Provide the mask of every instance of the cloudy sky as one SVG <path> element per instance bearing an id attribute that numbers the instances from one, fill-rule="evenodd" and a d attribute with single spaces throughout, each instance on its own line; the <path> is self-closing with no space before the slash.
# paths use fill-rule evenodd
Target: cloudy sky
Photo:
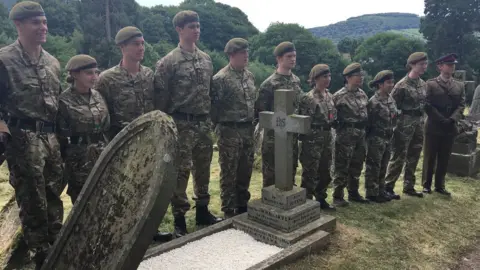
<path id="1" fill-rule="evenodd" d="M 374 0 L 332 0 L 334 1 L 302 0 L 284 1 L 287 5 L 280 5 L 281 0 L 216 0 L 219 2 L 240 8 L 246 13 L 250 20 L 260 31 L 264 31 L 270 23 L 274 22 L 297 23 L 307 28 L 318 26 L 323 26 L 344 20 L 350 17 L 373 13 L 396 12 L 414 13 L 422 16 L 424 12 L 424 0 L 406 0 L 396 1 Z M 136 0 L 139 4 L 144 6 L 165 5 L 178 5 L 183 0 Z"/>

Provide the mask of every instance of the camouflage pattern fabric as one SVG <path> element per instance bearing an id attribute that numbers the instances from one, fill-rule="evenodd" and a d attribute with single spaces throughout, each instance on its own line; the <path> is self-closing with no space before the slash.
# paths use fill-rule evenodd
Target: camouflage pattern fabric
<path id="1" fill-rule="evenodd" d="M 254 144 L 253 136 L 254 130 L 253 122 L 254 114 L 254 103 L 256 99 L 256 92 L 253 74 L 249 70 L 236 71 L 229 65 L 220 70 L 213 78 L 212 91 L 212 121 L 218 124 L 216 130 L 218 138 L 220 173 L 220 183 L 222 207 L 222 212 L 231 212 L 240 207 L 246 207 L 250 197 L 249 188 L 253 166 L 254 156 L 254 152 L 253 148 Z"/>
<path id="2" fill-rule="evenodd" d="M 10 182 L 15 191 L 16 200 L 20 210 L 19 214 L 26 243 L 31 250 L 46 250 L 54 241 L 62 226 L 63 216 L 63 206 L 60 196 L 65 186 L 63 179 L 63 168 L 59 144 L 55 134 L 39 132 L 27 129 L 22 126 L 9 126 L 12 137 L 7 146 L 6 155 L 10 172 Z M 42 50 L 38 61 L 31 59 L 17 40 L 12 44 L 0 49 L 0 104 L 4 114 L 27 121 L 42 121 L 53 123 L 57 114 L 58 98 L 61 92 L 61 87 L 59 79 L 60 71 L 60 63 L 46 51 Z"/>
<path id="3" fill-rule="evenodd" d="M 367 124 L 368 116 L 367 110 L 368 98 L 364 91 L 359 88 L 353 89 L 348 87 L 344 87 L 332 95 L 337 110 L 335 144 L 333 175 L 333 184 L 334 188 L 333 197 L 340 199 L 344 197 L 344 188 L 347 187 L 349 193 L 358 193 L 359 185 L 359 177 L 362 170 L 366 152 L 365 129 Z"/>
<path id="4" fill-rule="evenodd" d="M 101 93 L 107 103 L 110 116 L 111 127 L 109 133 L 109 139 L 113 139 L 117 133 L 132 121 L 142 115 L 154 109 L 153 72 L 150 68 L 144 66 L 140 66 L 140 70 L 136 75 L 132 76 L 126 69 L 122 67 L 120 62 L 120 64 L 102 72 L 100 75 L 94 88 Z"/>
<path id="5" fill-rule="evenodd" d="M 74 204 L 87 178 L 97 159 L 108 142 L 105 138 L 104 133 L 110 128 L 110 118 L 108 109 L 105 101 L 99 92 L 93 89 L 87 94 L 80 94 L 73 88 L 69 88 L 60 95 L 58 117 L 57 115 L 58 133 L 63 138 L 62 142 L 66 145 L 61 145 L 65 150 L 64 158 L 65 164 L 65 179 L 68 184 L 68 188 L 67 192 L 70 196 Z M 68 143 L 67 137 L 74 138 L 78 141 Z"/>
<path id="6" fill-rule="evenodd" d="M 213 151 L 213 142 L 211 136 L 212 127 L 208 120 L 187 120 L 177 117 L 179 113 L 186 117 L 201 116 L 208 118 L 211 109 L 210 86 L 213 74 L 213 67 L 211 59 L 207 54 L 197 48 L 192 54 L 178 47 L 157 62 L 154 79 L 155 91 L 155 108 L 173 115 L 179 134 L 179 139 L 182 143 L 179 148 L 179 165 L 176 189 L 172 198 L 172 211 L 174 215 L 183 215 L 191 208 L 186 192 L 190 171 L 192 171 L 194 186 L 194 199 L 199 206 L 205 206 L 209 204 L 210 196 L 208 189 L 210 178 L 210 167 Z"/>
<path id="7" fill-rule="evenodd" d="M 295 74 L 283 75 L 276 72 L 270 76 L 260 85 L 258 97 L 255 104 L 255 118 L 258 119 L 259 112 L 264 111 L 274 111 L 274 90 L 285 89 L 294 90 L 297 94 L 294 103 L 295 113 L 298 114 L 299 103 L 303 94 L 301 87 L 300 79 Z M 262 145 L 262 163 L 263 185 L 265 187 L 275 184 L 274 142 L 274 130 L 267 130 L 264 134 Z M 293 137 L 293 181 L 296 173 L 296 169 L 298 165 L 298 137 L 295 133 Z"/>
<path id="8" fill-rule="evenodd" d="M 326 191 L 328 186 L 332 181 L 331 174 L 332 147 L 333 145 L 331 127 L 336 115 L 336 108 L 331 94 L 326 89 L 326 93 L 320 93 L 314 88 L 301 98 L 299 113 L 305 115 L 312 117 L 312 129 L 310 134 L 300 136 L 301 143 L 300 160 L 303 169 L 301 186 L 307 190 L 307 197 L 311 199 L 314 195 L 317 200 L 327 199 L 327 195 Z"/>
<path id="9" fill-rule="evenodd" d="M 424 134 L 424 110 L 426 91 L 426 83 L 421 79 L 412 79 L 406 76 L 397 83 L 392 91 L 391 95 L 394 99 L 398 109 L 401 113 L 397 120 L 397 123 L 394 132 L 392 144 L 392 153 L 387 170 L 386 181 L 386 189 L 389 190 L 394 188 L 396 182 L 400 176 L 403 167 L 405 166 L 403 190 L 408 191 L 414 189 L 415 181 L 415 172 L 423 146 Z"/>
<path id="10" fill-rule="evenodd" d="M 386 171 L 391 152 L 391 140 L 393 133 L 393 129 L 395 125 L 395 120 L 397 116 L 397 110 L 395 102 L 391 96 L 383 96 L 377 92 L 369 101 L 367 106 L 369 122 L 367 129 L 367 148 L 365 176 L 365 182 L 366 196 L 378 196 L 385 191 L 385 179 Z"/>

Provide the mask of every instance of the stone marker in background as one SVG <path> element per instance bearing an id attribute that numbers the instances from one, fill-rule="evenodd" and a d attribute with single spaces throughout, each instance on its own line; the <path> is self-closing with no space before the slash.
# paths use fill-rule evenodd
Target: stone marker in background
<path id="1" fill-rule="evenodd" d="M 291 90 L 276 90 L 274 94 L 274 112 L 260 112 L 260 127 L 267 129 L 274 129 L 275 133 L 275 185 L 263 188 L 261 199 L 254 200 L 249 203 L 247 213 L 233 218 L 233 226 L 248 233 L 259 241 L 285 248 L 297 242 L 307 236 L 321 229 L 330 229 L 335 226 L 335 218 L 326 216 L 320 219 L 320 207 L 318 202 L 306 199 L 306 189 L 299 187 L 293 186 L 293 133 L 305 134 L 309 132 L 311 121 L 309 116 L 294 115 L 294 106 L 295 92 Z"/>
<path id="2" fill-rule="evenodd" d="M 470 106 L 468 115 L 469 119 L 473 120 L 474 121 L 479 121 L 480 119 L 480 85 L 474 90 L 474 94 L 472 100 L 471 106 Z M 469 87 L 472 87 L 472 84 L 470 83 Z"/>
<path id="3" fill-rule="evenodd" d="M 85 185 L 46 261 L 43 266 L 42 270 L 74 270 L 78 269 L 87 270 L 101 269 L 124 270 L 136 269 L 141 261 L 168 207 L 176 181 L 176 171 L 177 129 L 171 117 L 159 111 L 153 111 L 139 117 L 123 129 L 109 144 L 102 153 L 89 176 Z"/>
<path id="4" fill-rule="evenodd" d="M 464 70 L 456 70 L 454 74 L 454 79 L 458 80 L 463 82 L 466 81 L 466 71 Z"/>

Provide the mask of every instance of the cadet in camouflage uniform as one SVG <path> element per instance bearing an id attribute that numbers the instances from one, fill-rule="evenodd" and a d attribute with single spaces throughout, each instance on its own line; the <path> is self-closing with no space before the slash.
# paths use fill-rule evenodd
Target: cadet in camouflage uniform
<path id="1" fill-rule="evenodd" d="M 84 185 L 91 170 L 100 154 L 108 142 L 104 133 L 110 128 L 110 119 L 106 103 L 100 93 L 92 88 L 97 78 L 97 63 L 95 59 L 87 55 L 78 55 L 71 58 L 66 65 L 66 70 L 71 74 L 67 78 L 67 82 L 72 83 L 70 87 L 60 95 L 59 102 L 59 108 L 57 119 L 58 133 L 61 139 L 62 153 L 65 163 L 65 178 L 67 179 L 68 187 L 67 194 L 70 195 L 72 203 L 74 204 Z"/>
<path id="2" fill-rule="evenodd" d="M 386 190 L 390 196 L 398 197 L 394 191 L 394 187 L 397 180 L 400 176 L 403 166 L 405 165 L 403 193 L 410 196 L 423 197 L 423 193 L 415 191 L 415 172 L 422 149 L 424 136 L 423 132 L 424 124 L 424 115 L 425 93 L 426 83 L 419 77 L 427 70 L 427 54 L 422 52 L 417 52 L 410 55 L 407 61 L 408 74 L 396 84 L 391 94 L 395 101 L 400 114 L 398 118 L 394 132 L 392 144 L 392 155 L 389 162 L 386 178 Z"/>
<path id="3" fill-rule="evenodd" d="M 387 167 L 391 152 L 391 140 L 397 114 L 396 103 L 390 95 L 394 85 L 393 71 L 385 70 L 378 73 L 373 80 L 369 83 L 369 87 L 378 91 L 371 97 L 367 106 L 368 114 L 368 122 L 366 138 L 367 144 L 365 179 L 366 198 L 374 202 L 383 203 L 395 198 L 393 198 L 385 192 L 385 176 Z"/>
<path id="4" fill-rule="evenodd" d="M 213 75 L 213 67 L 211 58 L 205 53 L 195 46 L 195 42 L 199 39 L 200 31 L 199 15 L 192 11 L 181 11 L 174 16 L 173 24 L 179 35 L 179 46 L 157 62 L 155 74 L 156 105 L 158 109 L 171 115 L 175 121 L 179 134 L 180 147 L 179 152 L 179 164 L 177 180 L 177 186 L 171 200 L 175 226 L 175 237 L 181 237 L 187 233 L 185 217 L 185 213 L 191 208 L 186 192 L 191 168 L 192 170 L 194 185 L 194 198 L 196 205 L 196 225 L 211 225 L 222 220 L 212 215 L 208 209 L 210 198 L 209 190 L 210 174 L 210 167 L 213 151 L 213 143 L 211 135 L 210 113 L 211 105 L 210 86 Z"/>
<path id="5" fill-rule="evenodd" d="M 252 173 L 254 157 L 253 147 L 254 143 L 253 133 L 254 105 L 256 98 L 256 91 L 254 79 L 254 75 L 246 68 L 248 64 L 248 42 L 240 38 L 233 38 L 226 44 L 224 52 L 228 55 L 230 63 L 216 74 L 213 78 L 211 93 L 212 101 L 211 113 L 213 122 L 216 126 L 216 132 L 218 137 L 219 157 L 219 163 L 221 168 L 220 179 L 222 210 L 227 218 L 246 212 L 250 194 L 248 190 Z"/>
<path id="6" fill-rule="evenodd" d="M 457 135 L 456 122 L 462 119 L 465 106 L 465 87 L 463 83 L 453 79 L 452 76 L 454 74 L 457 54 L 450 54 L 435 60 L 441 75 L 436 78 L 428 80 L 426 87 L 426 112 L 428 116 L 425 127 L 426 135 L 424 149 L 423 176 L 423 193 L 431 193 L 431 187 L 433 175 L 435 173 L 435 191 L 440 194 L 449 196 L 452 194 L 445 189 L 445 176 L 455 137 Z"/>
<path id="7" fill-rule="evenodd" d="M 333 203 L 337 206 L 347 206 L 348 202 L 344 200 L 344 190 L 346 186 L 349 194 L 349 201 L 364 203 L 370 202 L 362 197 L 359 193 L 359 177 L 362 171 L 366 148 L 365 137 L 365 130 L 367 125 L 368 117 L 367 111 L 368 97 L 360 87 L 363 83 L 364 74 L 360 63 L 353 63 L 344 68 L 343 75 L 347 82 L 345 86 L 334 94 L 333 98 L 337 111 L 337 116 L 335 126 L 336 131 L 335 142 L 333 184 L 334 188 L 333 197 Z"/>
<path id="8" fill-rule="evenodd" d="M 59 79 L 60 73 L 60 65 L 57 59 L 41 48 L 41 44 L 46 43 L 47 25 L 45 14 L 41 6 L 37 2 L 23 1 L 12 7 L 9 17 L 14 21 L 18 34 L 18 39 L 12 44 L 0 49 L 0 106 L 11 133 L 11 139 L 6 146 L 6 155 L 10 172 L 10 183 L 14 189 L 17 203 L 20 209 L 19 215 L 22 225 L 24 239 L 30 249 L 34 254 L 34 258 L 37 268 L 41 267 L 50 246 L 54 241 L 62 226 L 63 216 L 63 205 L 60 196 L 65 186 L 63 179 L 63 168 L 59 144 L 55 131 L 55 121 L 58 105 L 58 98 L 62 90 Z"/>
<path id="9" fill-rule="evenodd" d="M 328 186 L 331 182 L 330 170 L 332 157 L 332 133 L 331 129 L 335 117 L 336 111 L 332 96 L 327 89 L 331 80 L 331 76 L 329 66 L 322 64 L 318 64 L 312 68 L 309 77 L 309 81 L 313 89 L 303 96 L 300 103 L 299 113 L 312 117 L 311 133 L 306 135 L 300 135 L 301 143 L 300 160 L 303 169 L 301 186 L 306 189 L 308 198 L 312 200 L 314 194 L 316 200 L 320 202 L 321 209 L 330 210 L 335 209 L 326 202 L 327 195 L 326 191 Z"/>
<path id="10" fill-rule="evenodd" d="M 289 42 L 282 42 L 275 48 L 274 52 L 277 62 L 277 70 L 261 84 L 259 90 L 259 95 L 255 104 L 256 123 L 258 120 L 259 111 L 274 111 L 274 94 L 275 90 L 284 89 L 294 90 L 297 94 L 296 98 L 294 102 L 295 113 L 298 113 L 299 102 L 303 93 L 301 86 L 300 79 L 291 72 L 296 64 L 296 51 L 293 43 Z M 262 163 L 263 187 L 271 186 L 275 184 L 274 142 L 274 130 L 266 130 L 262 144 Z M 295 177 L 298 160 L 298 137 L 295 133 L 293 140 L 293 170 L 292 181 L 295 181 Z"/>
<path id="11" fill-rule="evenodd" d="M 154 110 L 154 74 L 151 69 L 140 64 L 143 59 L 145 50 L 143 34 L 137 27 L 127 26 L 118 31 L 115 38 L 116 45 L 119 46 L 122 53 L 122 59 L 119 64 L 101 73 L 97 82 L 95 89 L 100 92 L 105 99 L 109 110 L 111 127 L 110 127 L 108 139 L 111 140 L 126 126 L 132 121 L 144 114 Z M 172 239 L 172 235 L 168 233 L 159 232 L 154 236 L 154 240 L 164 242 Z"/>

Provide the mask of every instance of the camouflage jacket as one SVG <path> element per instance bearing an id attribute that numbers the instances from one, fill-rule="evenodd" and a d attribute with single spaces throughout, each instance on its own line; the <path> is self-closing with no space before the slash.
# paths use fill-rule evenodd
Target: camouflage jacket
<path id="1" fill-rule="evenodd" d="M 4 112 L 14 117 L 22 119 L 30 119 L 54 123 L 58 108 L 58 98 L 62 90 L 59 78 L 60 74 L 60 65 L 57 59 L 42 49 L 38 63 L 31 59 L 17 39 L 17 41 L 10 45 L 0 49 L 0 106 Z"/>
<path id="2" fill-rule="evenodd" d="M 465 87 L 462 82 L 451 79 L 448 81 L 444 81 L 440 76 L 436 78 L 426 81 L 426 105 L 425 109 L 428 116 L 426 127 L 426 132 L 430 133 L 454 135 L 455 131 L 455 126 L 453 122 L 447 123 L 441 123 L 446 119 L 450 118 L 457 122 L 462 119 L 465 106 Z"/>
<path id="3" fill-rule="evenodd" d="M 374 135 L 378 135 L 382 132 L 384 136 L 390 137 L 393 133 L 393 129 L 396 123 L 397 114 L 398 114 L 395 102 L 391 95 L 386 96 L 382 96 L 377 92 L 370 99 L 367 106 L 368 114 L 368 125 L 367 130 L 369 134 Z"/>
<path id="4" fill-rule="evenodd" d="M 260 86 L 257 99 L 255 103 L 255 118 L 258 119 L 259 112 L 264 111 L 274 111 L 274 94 L 275 90 L 284 89 L 293 90 L 297 93 L 294 102 L 294 113 L 298 115 L 299 109 L 299 104 L 301 99 L 304 94 L 301 88 L 300 80 L 297 76 L 293 74 L 287 75 L 283 75 L 275 72 L 264 81 Z M 269 130 L 265 133 L 273 139 L 274 130 Z"/>
<path id="5" fill-rule="evenodd" d="M 79 136 L 83 136 L 95 133 L 102 133 L 108 131 L 110 124 L 110 117 L 106 102 L 99 92 L 93 89 L 92 88 L 90 94 L 80 94 L 70 87 L 60 95 L 59 108 L 57 119 L 58 132 L 62 137 Z"/>
<path id="6" fill-rule="evenodd" d="M 402 115 L 410 115 L 418 117 L 422 117 L 425 103 L 426 89 L 426 85 L 424 81 L 420 78 L 416 79 L 411 79 L 407 75 L 398 82 L 392 90 L 391 95 L 394 99 L 396 103 L 398 110 L 402 112 Z"/>
<path id="7" fill-rule="evenodd" d="M 211 114 L 213 123 L 222 122 L 252 122 L 254 118 L 254 103 L 256 99 L 256 91 L 253 72 L 252 73 L 246 69 L 239 71 L 234 70 L 230 65 L 228 65 L 222 69 L 213 77 L 211 93 L 212 105 Z"/>
<path id="8" fill-rule="evenodd" d="M 332 124 L 336 116 L 336 110 L 332 95 L 331 95 L 327 89 L 325 94 L 319 92 L 312 88 L 309 92 L 302 96 L 299 108 L 299 114 L 304 115 L 310 116 L 312 119 L 312 126 L 327 126 Z"/>
<path id="9" fill-rule="evenodd" d="M 211 107 L 210 89 L 213 72 L 213 68 L 212 61 L 209 55 L 197 48 L 193 53 L 189 53 L 179 46 L 157 62 L 154 79 L 156 99 L 156 108 L 167 113 L 171 114 L 175 112 L 198 115 L 209 114 Z"/>
<path id="10" fill-rule="evenodd" d="M 354 89 L 350 89 L 346 86 L 341 89 L 333 94 L 333 99 L 337 112 L 336 122 L 338 123 L 338 127 L 340 127 L 344 124 L 349 124 L 360 123 L 366 124 L 368 119 L 368 114 L 367 110 L 368 98 L 364 91 L 360 88 Z"/>
<path id="11" fill-rule="evenodd" d="M 102 72 L 99 77 L 95 87 L 94 88 L 102 94 L 107 104 L 110 115 L 110 120 L 112 128 L 122 129 L 132 121 L 142 115 L 153 110 L 154 110 L 153 75 L 153 71 L 149 68 L 144 66 L 140 66 L 140 71 L 133 77 L 128 71 L 122 67 L 120 62 L 120 64 Z"/>

